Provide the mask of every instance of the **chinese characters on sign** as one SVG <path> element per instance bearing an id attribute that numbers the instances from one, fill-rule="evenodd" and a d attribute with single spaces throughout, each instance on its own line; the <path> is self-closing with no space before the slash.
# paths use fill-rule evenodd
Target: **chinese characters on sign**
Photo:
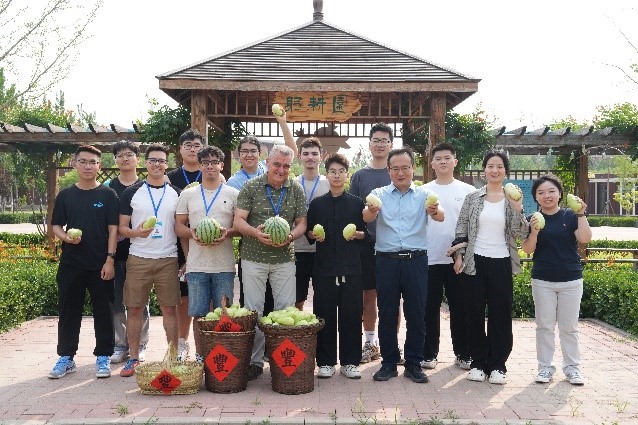
<path id="1" fill-rule="evenodd" d="M 302 364 L 306 358 L 306 354 L 287 337 L 272 353 L 272 359 L 282 371 L 288 377 L 295 373 Z"/>
<path id="2" fill-rule="evenodd" d="M 174 375 L 165 369 L 164 368 L 155 378 L 150 384 L 152 386 L 165 394 L 169 394 L 173 392 L 177 388 L 181 385 L 181 381 Z"/>
<path id="3" fill-rule="evenodd" d="M 288 121 L 292 122 L 297 121 L 311 120 L 332 121 L 343 122 L 351 118 L 353 114 L 359 111 L 361 107 L 361 103 L 357 95 L 352 93 L 326 92 L 276 92 L 274 102 L 283 106 L 286 111 Z"/>
<path id="4" fill-rule="evenodd" d="M 226 347 L 221 344 L 216 344 L 205 359 L 205 364 L 208 369 L 219 382 L 222 382 L 237 366 L 239 362 L 238 358 L 227 350 Z"/>

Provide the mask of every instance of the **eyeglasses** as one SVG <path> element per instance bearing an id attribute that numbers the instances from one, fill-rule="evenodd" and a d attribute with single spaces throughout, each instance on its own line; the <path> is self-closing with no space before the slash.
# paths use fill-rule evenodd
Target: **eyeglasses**
<path id="1" fill-rule="evenodd" d="M 331 176 L 336 176 L 344 174 L 347 174 L 347 170 L 343 168 L 338 170 L 332 169 L 328 170 L 328 174 L 333 175 Z"/>
<path id="2" fill-rule="evenodd" d="M 216 166 L 222 163 L 218 160 L 202 160 L 200 163 L 202 166 L 207 167 L 211 165 L 215 165 Z"/>
<path id="3" fill-rule="evenodd" d="M 272 167 L 277 168 L 282 168 L 286 170 L 288 170 L 291 168 L 291 164 L 284 164 L 277 162 L 273 162 L 272 165 Z"/>
<path id="4" fill-rule="evenodd" d="M 390 171 L 396 173 L 397 173 L 400 171 L 404 173 L 406 173 L 413 169 L 411 168 L 413 167 L 406 166 L 400 167 L 396 167 L 389 167 Z"/>
<path id="5" fill-rule="evenodd" d="M 259 150 L 255 149 L 249 149 L 251 150 L 245 149 L 243 149 L 239 151 L 240 155 L 246 155 L 250 154 L 253 155 L 257 155 L 259 154 Z"/>
<path id="6" fill-rule="evenodd" d="M 160 165 L 164 165 L 168 163 L 169 162 L 165 159 L 152 158 L 148 158 L 147 161 L 149 163 L 153 165 L 160 164 Z"/>
<path id="7" fill-rule="evenodd" d="M 374 138 L 370 140 L 370 143 L 377 145 L 384 145 L 390 142 L 390 140 L 386 138 L 380 138 L 382 139 Z"/>
<path id="8" fill-rule="evenodd" d="M 101 162 L 93 160 L 89 161 L 82 159 L 76 161 L 77 163 L 78 164 L 82 166 L 88 166 L 92 167 L 96 166 Z"/>
<path id="9" fill-rule="evenodd" d="M 116 157 L 117 159 L 132 158 L 136 156 L 137 155 L 133 152 L 127 152 L 125 153 L 121 153 L 116 155 Z"/>
<path id="10" fill-rule="evenodd" d="M 184 143 L 182 146 L 184 149 L 189 150 L 196 149 L 194 150 L 199 150 L 204 146 L 201 144 L 196 144 L 188 143 Z"/>

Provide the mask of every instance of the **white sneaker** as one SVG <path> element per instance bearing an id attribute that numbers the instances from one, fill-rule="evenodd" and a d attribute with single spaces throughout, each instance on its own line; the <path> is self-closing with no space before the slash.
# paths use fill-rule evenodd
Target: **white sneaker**
<path id="1" fill-rule="evenodd" d="M 454 363 L 460 368 L 464 370 L 470 370 L 471 368 L 471 364 L 472 360 L 470 359 L 463 359 L 459 357 L 456 357 Z"/>
<path id="2" fill-rule="evenodd" d="M 138 354 L 138 361 L 140 362 L 144 362 L 145 360 L 146 352 L 145 354 L 146 348 L 147 347 L 140 346 Z"/>
<path id="3" fill-rule="evenodd" d="M 185 361 L 188 359 L 189 355 L 189 345 L 187 341 L 183 339 L 179 339 L 178 343 L 177 354 L 177 360 L 180 361 Z"/>
<path id="4" fill-rule="evenodd" d="M 321 379 L 329 378 L 333 376 L 335 372 L 335 367 L 333 366 L 320 366 L 317 375 L 318 378 L 323 378 Z"/>
<path id="5" fill-rule="evenodd" d="M 486 376 L 484 372 L 481 370 L 476 368 L 472 368 L 468 374 L 466 378 L 466 379 L 471 381 L 482 382 L 484 381 Z"/>
<path id="6" fill-rule="evenodd" d="M 576 370 L 571 372 L 566 375 L 568 380 L 570 384 L 581 386 L 579 385 L 584 385 L 584 379 L 580 372 Z"/>
<path id="7" fill-rule="evenodd" d="M 502 385 L 507 383 L 507 380 L 506 373 L 503 372 L 498 370 L 495 370 L 491 372 L 489 379 L 489 383 L 494 384 Z"/>
<path id="8" fill-rule="evenodd" d="M 124 361 L 125 359 L 129 357 L 129 350 L 119 350 L 119 349 L 114 351 L 114 352 L 110 357 L 111 364 L 112 363 L 120 363 Z"/>
<path id="9" fill-rule="evenodd" d="M 350 364 L 349 365 L 345 365 L 341 366 L 340 370 L 341 374 L 342 374 L 348 378 L 353 379 L 360 379 L 361 377 L 361 373 L 359 369 L 356 365 Z"/>
<path id="10" fill-rule="evenodd" d="M 548 383 L 552 380 L 553 374 L 551 371 L 547 370 L 541 370 L 537 375 L 535 379 L 535 382 L 540 383 Z"/>
<path id="11" fill-rule="evenodd" d="M 435 357 L 434 359 L 426 359 L 420 362 L 420 364 L 421 368 L 428 369 L 435 369 L 438 363 L 438 361 Z"/>

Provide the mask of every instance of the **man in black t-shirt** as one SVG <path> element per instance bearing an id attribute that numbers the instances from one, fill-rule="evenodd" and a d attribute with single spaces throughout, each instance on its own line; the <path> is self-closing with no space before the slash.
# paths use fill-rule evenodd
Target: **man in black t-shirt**
<path id="1" fill-rule="evenodd" d="M 113 319 L 114 325 L 114 345 L 111 363 L 122 363 L 129 355 L 129 348 L 126 325 L 127 319 L 126 309 L 123 303 L 123 297 L 124 283 L 126 279 L 126 263 L 129 254 L 130 240 L 118 234 L 118 241 L 114 266 L 115 270 L 114 283 Z M 123 140 L 116 143 L 112 149 L 116 164 L 121 174 L 104 184 L 113 189 L 120 198 L 125 189 L 140 181 L 137 175 L 137 167 L 139 156 L 139 148 L 134 142 Z M 149 338 L 149 309 L 148 304 L 143 312 L 143 324 L 140 338 L 139 361 L 144 361 L 146 348 Z"/>
<path id="2" fill-rule="evenodd" d="M 197 154 L 204 145 L 204 136 L 196 130 L 191 129 L 183 133 L 179 138 L 180 150 L 180 155 L 183 162 L 182 166 L 167 173 L 167 177 L 172 185 L 180 189 L 184 189 L 188 185 L 195 182 L 201 183 L 201 171 L 199 162 L 197 158 Z M 188 288 L 185 276 L 185 265 L 186 261 L 180 240 L 178 243 L 178 261 L 180 269 L 180 281 L 181 303 L 178 307 L 177 318 L 178 316 L 178 359 L 183 360 L 187 360 L 189 349 L 188 341 L 192 319 L 188 314 Z"/>
<path id="3" fill-rule="evenodd" d="M 77 149 L 74 159 L 74 166 L 79 176 L 79 182 L 74 185 L 59 192 L 55 202 L 51 223 L 54 234 L 63 242 L 59 266 L 56 277 L 59 293 L 59 313 L 57 353 L 60 357 L 48 376 L 54 380 L 76 371 L 76 365 L 73 359 L 78 349 L 82 315 L 86 291 L 90 294 L 94 324 L 96 343 L 93 353 L 96 357 L 96 377 L 101 378 L 110 377 L 110 357 L 113 351 L 113 327 L 112 310 L 114 261 L 117 239 L 118 209 L 118 198 L 114 191 L 97 182 L 96 177 L 100 167 L 101 152 L 95 147 L 84 145 Z M 77 234 L 76 230 L 82 231 L 81 235 Z"/>

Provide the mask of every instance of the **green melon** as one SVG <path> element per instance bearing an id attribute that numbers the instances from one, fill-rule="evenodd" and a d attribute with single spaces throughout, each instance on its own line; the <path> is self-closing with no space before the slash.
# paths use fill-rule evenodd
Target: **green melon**
<path id="1" fill-rule="evenodd" d="M 284 242 L 288 237 L 290 233 L 290 226 L 288 222 L 284 219 L 278 216 L 268 218 L 264 224 L 263 232 L 269 235 L 271 239 L 274 244 L 279 244 Z"/>
<path id="2" fill-rule="evenodd" d="M 215 219 L 207 217 L 199 221 L 199 222 L 196 228 L 196 234 L 199 239 L 205 244 L 209 244 L 219 239 L 222 235 L 221 225 Z"/>

